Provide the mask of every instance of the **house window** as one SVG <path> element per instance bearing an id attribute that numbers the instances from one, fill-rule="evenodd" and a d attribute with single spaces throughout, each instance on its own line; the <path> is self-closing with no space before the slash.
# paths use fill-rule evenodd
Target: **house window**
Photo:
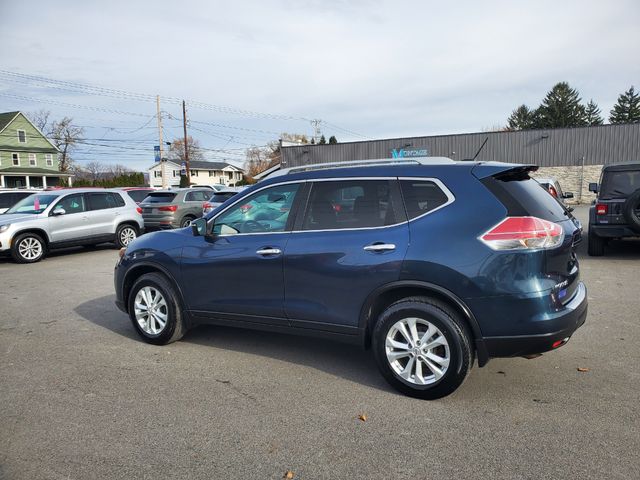
<path id="1" fill-rule="evenodd" d="M 154 178 L 161 178 L 162 176 L 162 171 L 156 170 L 154 172 Z"/>
<path id="2" fill-rule="evenodd" d="M 219 184 L 225 184 L 225 179 L 224 177 L 220 177 L 219 180 Z"/>
<path id="3" fill-rule="evenodd" d="M 12 153 L 12 162 L 14 166 L 18 166 L 20 165 L 20 161 L 19 154 L 17 153 Z"/>
<path id="4" fill-rule="evenodd" d="M 178 177 L 180 176 L 180 172 L 176 170 L 173 170 L 173 177 L 176 178 L 174 177 Z"/>
<path id="5" fill-rule="evenodd" d="M 233 172 L 227 172 L 229 180 L 230 179 L 234 178 L 233 177 Z"/>
<path id="6" fill-rule="evenodd" d="M 36 154 L 31 153 L 29 154 L 28 155 L 29 161 L 29 165 L 32 166 L 36 166 Z"/>
<path id="7" fill-rule="evenodd" d="M 24 130 L 17 130 L 17 132 L 19 143 L 26 143 L 26 131 Z"/>
<path id="8" fill-rule="evenodd" d="M 192 170 L 191 172 L 191 176 L 193 177 L 197 177 L 198 175 L 198 171 L 196 170 Z"/>
<path id="9" fill-rule="evenodd" d="M 45 154 L 46 165 L 49 166 L 53 166 L 53 159 L 52 154 Z"/>
<path id="10" fill-rule="evenodd" d="M 209 171 L 209 177 L 213 177 L 214 175 L 214 171 Z"/>

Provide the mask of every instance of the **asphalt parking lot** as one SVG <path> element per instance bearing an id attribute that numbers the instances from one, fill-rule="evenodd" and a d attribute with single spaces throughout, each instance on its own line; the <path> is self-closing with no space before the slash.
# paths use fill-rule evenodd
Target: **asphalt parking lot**
<path id="1" fill-rule="evenodd" d="M 493 359 L 484 369 L 474 368 L 464 385 L 455 394 L 433 403 L 405 397 L 392 390 L 378 373 L 371 354 L 346 345 L 321 340 L 219 327 L 201 327 L 188 333 L 182 341 L 166 347 L 151 346 L 139 340 L 127 316 L 114 306 L 113 269 L 118 254 L 114 247 L 66 250 L 33 265 L 17 265 L 7 258 L 0 259 L 0 405 L 0 478 L 23 479 L 239 478 L 279 479 L 292 470 L 295 479 L 422 478 L 634 478 L 640 466 L 640 294 L 640 243 L 620 242 L 602 258 L 586 257 L 586 241 L 580 247 L 582 276 L 589 290 L 590 312 L 586 323 L 565 347 L 536 359 Z M 586 207 L 580 207 L 577 214 L 586 225 Z"/>

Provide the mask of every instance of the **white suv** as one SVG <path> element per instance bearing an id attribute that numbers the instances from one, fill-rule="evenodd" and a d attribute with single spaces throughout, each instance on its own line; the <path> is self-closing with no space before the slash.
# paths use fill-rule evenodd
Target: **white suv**
<path id="1" fill-rule="evenodd" d="M 34 194 L 22 200 L 0 216 L 0 253 L 10 251 L 14 259 L 20 263 L 32 263 L 41 260 L 50 249 L 81 245 L 90 245 L 107 242 L 115 242 L 118 247 L 125 247 L 135 239 L 145 229 L 140 208 L 129 196 L 118 190 L 94 189 L 69 189 L 71 190 L 47 191 Z"/>

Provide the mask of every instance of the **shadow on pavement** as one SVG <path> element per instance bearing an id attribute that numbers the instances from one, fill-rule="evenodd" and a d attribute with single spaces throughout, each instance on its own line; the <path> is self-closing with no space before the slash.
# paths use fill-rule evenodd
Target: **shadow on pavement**
<path id="1" fill-rule="evenodd" d="M 181 342 L 213 347 L 221 349 L 258 355 L 290 363 L 308 366 L 342 378 L 386 391 L 392 391 L 378 372 L 372 353 L 357 346 L 321 339 L 238 328 L 207 325 L 201 325 L 187 332 Z M 101 327 L 130 339 L 141 341 L 128 317 L 115 306 L 115 294 L 86 302 L 73 309 L 81 317 Z"/>
<path id="2" fill-rule="evenodd" d="M 107 244 L 94 245 L 81 247 L 72 247 L 61 249 L 51 250 L 42 261 L 46 262 L 47 259 L 59 257 L 63 257 L 71 255 L 76 256 L 87 255 L 97 251 L 109 250 L 114 251 L 114 258 L 116 258 L 117 251 L 114 244 L 106 243 Z M 4 252 L 0 257 L 0 264 L 7 263 L 15 263 L 9 252 Z"/>

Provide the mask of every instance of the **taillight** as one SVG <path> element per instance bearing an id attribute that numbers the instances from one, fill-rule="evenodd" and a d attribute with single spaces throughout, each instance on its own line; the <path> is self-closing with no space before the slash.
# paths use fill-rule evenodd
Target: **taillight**
<path id="1" fill-rule="evenodd" d="M 142 214 L 143 210 L 141 207 L 137 207 L 136 209 L 139 214 Z"/>
<path id="2" fill-rule="evenodd" d="M 556 190 L 553 186 L 550 186 L 549 188 L 549 192 L 553 197 L 558 198 L 558 194 Z"/>
<path id="3" fill-rule="evenodd" d="M 563 228 L 559 225 L 555 223 L 535 217 L 507 217 L 497 225 L 481 236 L 480 240 L 494 250 L 512 250 L 543 249 L 556 247 L 562 243 L 564 236 Z"/>
<path id="4" fill-rule="evenodd" d="M 608 204 L 596 204 L 596 214 L 599 215 L 607 215 L 608 213 Z"/>
<path id="5" fill-rule="evenodd" d="M 252 205 L 250 204 L 245 204 L 240 207 L 241 212 L 244 213 L 248 212 L 252 207 Z"/>
<path id="6" fill-rule="evenodd" d="M 169 205 L 167 206 L 162 206 L 157 209 L 160 211 L 168 211 L 173 212 L 177 211 L 178 206 L 176 205 Z"/>
<path id="7" fill-rule="evenodd" d="M 204 202 L 202 206 L 203 210 L 206 209 L 211 208 L 211 204 L 208 202 Z"/>

